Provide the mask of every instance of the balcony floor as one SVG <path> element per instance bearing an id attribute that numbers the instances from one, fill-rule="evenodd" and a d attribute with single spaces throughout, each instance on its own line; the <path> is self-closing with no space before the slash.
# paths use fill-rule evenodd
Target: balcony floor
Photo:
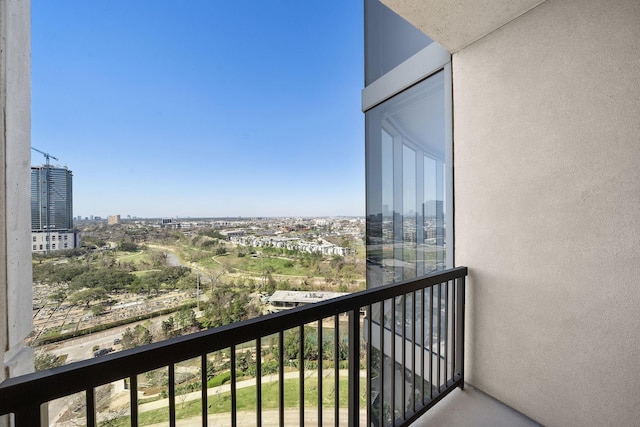
<path id="1" fill-rule="evenodd" d="M 441 426 L 454 427 L 539 427 L 539 424 L 488 395 L 466 384 L 464 390 L 456 389 L 415 422 L 412 426 L 422 426 L 437 427 Z"/>

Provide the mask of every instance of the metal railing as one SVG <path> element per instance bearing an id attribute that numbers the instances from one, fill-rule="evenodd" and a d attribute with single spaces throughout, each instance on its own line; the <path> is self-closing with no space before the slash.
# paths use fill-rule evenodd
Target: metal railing
<path id="1" fill-rule="evenodd" d="M 226 425 L 236 426 L 249 415 L 254 425 L 261 427 L 268 417 L 271 424 L 378 426 L 410 424 L 456 387 L 464 387 L 464 304 L 466 267 L 459 267 L 418 279 L 381 287 L 140 347 L 7 380 L 0 384 L 0 415 L 14 414 L 17 427 L 48 425 L 45 408 L 55 399 L 69 400 L 80 392 L 83 412 L 72 414 L 86 426 L 109 425 L 115 420 L 106 416 L 100 390 L 110 383 L 124 383 L 128 404 L 118 415 L 126 425 L 144 425 L 149 406 L 154 405 L 155 423 L 159 413 L 172 427 L 184 417 L 198 418 L 205 427 L 213 416 L 227 417 Z M 161 386 L 165 389 L 156 402 L 146 403 L 140 396 L 141 382 L 151 382 L 158 370 L 163 372 Z M 222 386 L 213 381 L 214 374 L 222 365 L 230 381 Z M 197 405 L 196 413 L 182 414 L 184 407 Z M 72 412 L 71 403 L 61 403 L 68 415 Z M 211 409 L 222 402 L 226 405 L 222 412 Z M 179 376 L 192 378 L 182 387 Z"/>

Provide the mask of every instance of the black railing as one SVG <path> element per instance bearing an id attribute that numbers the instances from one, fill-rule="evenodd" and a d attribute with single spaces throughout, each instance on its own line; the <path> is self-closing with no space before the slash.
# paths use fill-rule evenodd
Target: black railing
<path id="1" fill-rule="evenodd" d="M 357 426 L 408 425 L 456 387 L 464 387 L 464 303 L 466 267 L 459 267 L 419 279 L 368 290 L 314 304 L 148 345 L 7 380 L 0 384 L 0 415 L 13 413 L 17 427 L 47 425 L 49 420 L 40 420 L 52 400 L 57 400 L 62 413 L 90 427 L 98 425 L 143 425 L 164 416 L 172 427 L 183 417 L 198 418 L 205 427 L 212 417 L 226 417 L 225 425 L 245 424 L 248 413 L 252 424 L 261 427 L 264 423 L 284 425 L 322 425 L 327 424 Z M 114 395 L 112 388 L 104 392 L 105 384 L 123 384 L 128 403 L 119 409 L 103 401 Z M 156 382 L 159 368 L 162 373 L 159 387 L 164 389 L 147 403 L 139 397 L 142 382 Z M 216 381 L 226 374 L 230 381 L 221 387 Z M 82 405 L 70 396 L 81 394 Z"/>

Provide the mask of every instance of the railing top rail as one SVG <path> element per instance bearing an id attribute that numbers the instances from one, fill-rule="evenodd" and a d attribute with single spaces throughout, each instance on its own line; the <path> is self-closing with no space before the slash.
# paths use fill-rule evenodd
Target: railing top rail
<path id="1" fill-rule="evenodd" d="M 358 310 L 362 307 L 462 277 L 467 276 L 467 267 L 458 267 L 419 278 L 374 288 L 281 312 L 254 318 L 208 330 L 155 343 L 107 355 L 9 379 L 0 384 L 0 415 L 12 412 L 17 408 L 37 402 L 42 403 L 107 383 L 163 367 L 235 345 L 253 340 L 352 310 Z"/>

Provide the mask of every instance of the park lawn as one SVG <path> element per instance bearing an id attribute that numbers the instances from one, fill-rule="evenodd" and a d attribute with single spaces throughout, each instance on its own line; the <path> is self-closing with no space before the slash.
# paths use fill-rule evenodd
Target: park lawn
<path id="1" fill-rule="evenodd" d="M 236 390 L 237 411 L 256 411 L 256 386 L 244 387 Z M 201 416 L 201 403 L 199 399 L 181 402 L 180 396 L 176 396 L 176 419 L 186 419 Z M 278 382 L 262 384 L 262 410 L 273 410 L 278 408 Z M 208 398 L 208 414 L 212 414 L 230 412 L 231 408 L 230 392 L 225 392 Z M 299 379 L 286 379 L 284 382 L 285 408 L 298 408 Z M 169 417 L 168 407 L 139 413 L 139 425 L 148 425 L 166 422 Z M 317 381 L 315 377 L 305 380 L 305 407 L 312 408 L 317 407 L 318 396 Z M 326 376 L 323 381 L 323 408 L 333 408 L 335 404 L 334 385 L 334 376 Z M 346 377 L 340 379 L 339 388 L 339 407 L 348 407 L 348 382 Z M 111 421 L 111 426 L 130 426 L 130 417 L 127 416 Z M 365 405 L 365 396 L 366 378 L 360 378 L 361 405 Z"/>
<path id="2" fill-rule="evenodd" d="M 131 262 L 137 265 L 141 264 L 144 261 L 149 261 L 147 251 L 138 251 L 136 252 L 123 252 L 117 256 L 117 261 L 122 262 Z"/>
<path id="3" fill-rule="evenodd" d="M 237 257 L 237 255 L 230 254 L 223 257 L 216 258 L 221 262 L 225 262 L 229 266 L 237 269 L 241 271 L 246 271 L 258 274 L 262 274 L 267 269 L 271 271 L 271 274 L 280 275 L 305 276 L 309 275 L 309 269 L 299 265 L 295 259 L 259 257 L 253 257 L 249 255 L 242 257 Z"/>

